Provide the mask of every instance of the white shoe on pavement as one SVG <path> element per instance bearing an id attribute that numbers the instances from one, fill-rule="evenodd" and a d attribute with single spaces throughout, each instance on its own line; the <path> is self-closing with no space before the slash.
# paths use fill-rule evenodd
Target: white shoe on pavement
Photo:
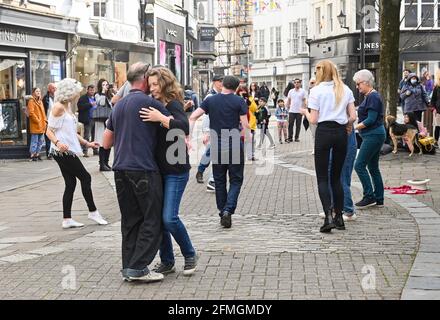
<path id="1" fill-rule="evenodd" d="M 325 213 L 324 212 L 320 212 L 319 215 L 320 218 L 324 219 L 325 217 Z"/>
<path id="2" fill-rule="evenodd" d="M 75 228 L 79 228 L 84 226 L 84 224 L 77 222 L 74 220 L 70 218 L 71 219 L 67 219 L 63 220 L 62 224 L 62 228 L 64 229 Z"/>
<path id="3" fill-rule="evenodd" d="M 106 225 L 109 223 L 100 215 L 99 211 L 93 211 L 95 212 L 91 212 L 88 214 L 88 218 L 95 221 L 96 222 L 100 225 Z"/>
<path id="4" fill-rule="evenodd" d="M 128 276 L 128 280 L 132 281 L 136 281 L 151 282 L 161 281 L 164 279 L 164 275 L 163 274 L 152 271 L 148 272 L 150 273 L 138 277 Z"/>
<path id="5" fill-rule="evenodd" d="M 355 221 L 357 219 L 357 215 L 354 213 L 351 215 L 349 215 L 343 214 L 343 220 L 346 221 Z"/>

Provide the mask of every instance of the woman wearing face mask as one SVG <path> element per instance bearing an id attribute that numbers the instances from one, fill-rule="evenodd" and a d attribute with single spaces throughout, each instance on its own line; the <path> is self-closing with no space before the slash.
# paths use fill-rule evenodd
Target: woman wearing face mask
<path id="1" fill-rule="evenodd" d="M 406 83 L 402 89 L 400 96 L 404 106 L 403 113 L 414 112 L 418 121 L 422 121 L 422 116 L 424 111 L 426 111 L 429 103 L 429 98 L 419 79 L 415 73 L 411 73 L 408 77 L 409 81 Z"/>

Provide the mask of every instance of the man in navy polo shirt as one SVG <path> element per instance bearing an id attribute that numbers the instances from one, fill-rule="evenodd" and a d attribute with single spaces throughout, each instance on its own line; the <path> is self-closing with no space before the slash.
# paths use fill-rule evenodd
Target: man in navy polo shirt
<path id="1" fill-rule="evenodd" d="M 138 113 L 142 107 L 154 107 L 167 116 L 171 115 L 161 103 L 146 95 L 148 64 L 136 63 L 130 67 L 127 78 L 133 88 L 129 94 L 117 103 L 107 123 L 107 128 L 104 134 L 104 148 L 108 149 L 114 144 L 115 152 L 113 170 L 115 174 L 116 189 L 121 215 L 123 279 L 126 280 L 159 281 L 163 279 L 163 275 L 149 270 L 147 265 L 151 264 L 160 247 L 162 231 L 162 215 L 163 193 L 162 181 L 155 158 L 155 151 L 159 124 L 152 122 L 143 122 Z"/>
<path id="2" fill-rule="evenodd" d="M 247 118 L 248 107 L 245 100 L 234 94 L 239 85 L 239 79 L 233 76 L 225 76 L 223 83 L 223 88 L 221 93 L 212 96 L 204 100 L 200 108 L 194 111 L 190 118 L 190 123 L 191 133 L 197 119 L 205 113 L 209 115 L 210 123 L 211 157 L 213 168 L 213 172 L 215 183 L 216 203 L 221 218 L 220 222 L 223 227 L 230 228 L 232 223 L 231 218 L 235 211 L 239 195 L 243 181 L 244 163 L 244 151 L 243 142 L 241 136 L 247 136 L 240 131 L 250 129 Z M 228 193 L 226 183 L 226 177 L 229 172 L 230 186 Z"/>

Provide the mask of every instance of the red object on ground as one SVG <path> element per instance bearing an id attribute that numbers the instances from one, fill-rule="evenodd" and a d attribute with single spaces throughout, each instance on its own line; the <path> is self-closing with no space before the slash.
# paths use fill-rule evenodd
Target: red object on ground
<path id="1" fill-rule="evenodd" d="M 428 191 L 413 189 L 411 186 L 407 185 L 402 185 L 404 186 L 396 187 L 386 187 L 383 189 L 387 190 L 391 190 L 393 191 L 392 194 L 408 194 L 415 195 L 420 194 L 424 194 Z"/>

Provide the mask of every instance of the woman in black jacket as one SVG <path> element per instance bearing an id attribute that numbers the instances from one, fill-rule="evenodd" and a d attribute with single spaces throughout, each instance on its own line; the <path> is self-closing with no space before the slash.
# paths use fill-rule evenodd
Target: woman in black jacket
<path id="1" fill-rule="evenodd" d="M 163 217 L 164 229 L 162 242 L 160 248 L 160 256 L 161 262 L 155 267 L 154 271 L 165 274 L 174 272 L 175 259 L 172 245 L 171 234 L 180 247 L 184 260 L 183 275 L 190 275 L 195 271 L 198 258 L 185 227 L 178 215 L 181 200 L 188 181 L 190 168 L 188 150 L 186 146 L 186 137 L 189 133 L 189 122 L 183 108 L 184 100 L 183 90 L 175 76 L 167 67 L 155 67 L 148 72 L 148 81 L 153 97 L 163 103 L 174 118 L 171 119 L 153 108 L 143 108 L 141 112 L 141 118 L 145 121 L 160 122 L 162 127 L 158 136 L 156 158 L 163 178 L 164 192 Z M 167 141 L 171 133 L 172 141 Z"/>

